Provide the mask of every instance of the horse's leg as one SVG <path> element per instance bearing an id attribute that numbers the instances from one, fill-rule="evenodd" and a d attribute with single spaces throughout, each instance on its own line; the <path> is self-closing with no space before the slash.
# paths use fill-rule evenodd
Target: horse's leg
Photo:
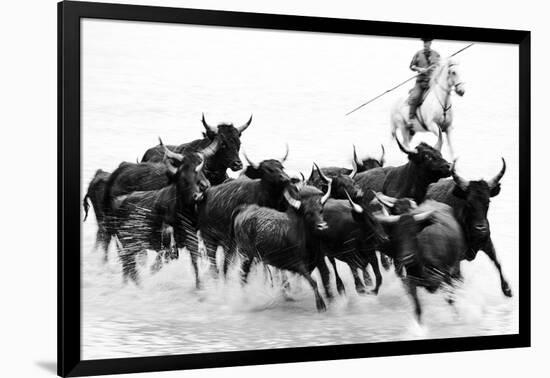
<path id="1" fill-rule="evenodd" d="M 498 271 L 500 276 L 501 285 L 501 289 L 504 295 L 508 297 L 512 297 L 512 291 L 509 284 L 504 277 L 500 263 L 496 255 L 496 252 L 493 243 L 490 238 L 483 249 L 488 256 L 494 264 Z"/>
<path id="2" fill-rule="evenodd" d="M 451 137 L 453 130 L 452 126 L 448 126 L 445 133 L 447 137 L 447 142 L 449 149 L 450 156 L 452 162 L 455 158 L 455 153 L 452 141 L 452 137 Z"/>

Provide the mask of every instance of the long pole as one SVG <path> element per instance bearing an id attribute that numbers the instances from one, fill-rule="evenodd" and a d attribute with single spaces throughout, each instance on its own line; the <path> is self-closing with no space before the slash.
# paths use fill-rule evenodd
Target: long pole
<path id="1" fill-rule="evenodd" d="M 377 99 L 394 90 L 408 82 L 412 80 L 418 76 L 418 74 L 417 74 L 413 76 L 400 83 L 393 87 L 387 90 L 373 98 L 362 104 L 345 114 L 347 116 L 358 110 L 363 107 L 369 104 Z M 454 56 L 474 45 L 474 43 L 472 43 L 462 48 L 451 55 L 450 54 L 449 58 Z"/>

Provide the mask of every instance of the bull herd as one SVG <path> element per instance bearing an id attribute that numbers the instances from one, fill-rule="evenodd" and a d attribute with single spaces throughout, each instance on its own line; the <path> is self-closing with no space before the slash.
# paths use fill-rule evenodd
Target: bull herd
<path id="1" fill-rule="evenodd" d="M 132 281 L 139 285 L 136 257 L 146 249 L 158 252 L 154 268 L 159 269 L 164 261 L 178 257 L 180 249 L 186 248 L 190 254 L 197 289 L 202 286 L 198 266 L 200 239 L 204 243 L 212 275 L 219 276 L 215 252 L 220 245 L 224 250 L 223 275 L 234 262 L 240 262 L 242 284 L 246 283 L 253 262 L 302 275 L 313 289 L 317 310 L 327 309 L 311 273 L 317 267 L 328 299 L 333 299 L 328 262 L 332 265 L 338 294 L 345 294 L 345 289 L 336 267 L 335 258 L 345 263 L 351 268 L 357 293 L 377 293 L 382 283 L 377 252 L 386 271 L 393 265 L 413 301 L 417 319 L 421 321 L 421 307 L 417 293 L 417 287 L 425 287 L 430 293 L 444 287 L 449 294 L 461 280 L 460 261 L 473 260 L 479 250 L 484 250 L 499 272 L 502 293 L 510 298 L 513 293 L 503 275 L 491 238 L 487 215 L 490 197 L 498 195 L 506 166 L 503 158 L 501 171 L 489 180 L 470 181 L 457 175 L 454 166 L 441 157 L 442 136 L 440 131 L 435 147 L 422 142 L 413 149 L 407 148 L 396 138 L 397 145 L 408 158 L 408 163 L 396 167 L 384 166 L 384 148 L 380 159 L 370 158 L 360 160 L 353 148 L 352 168 L 313 166 L 310 177 L 290 175 L 283 169 L 289 150 L 282 158 L 253 162 L 242 152 L 248 164 L 244 169 L 240 157 L 241 134 L 251 125 L 252 117 L 242 126 L 224 123 L 215 126 L 208 124 L 203 116 L 204 138 L 180 145 L 164 145 L 160 139 L 158 145 L 147 150 L 139 163 L 123 162 L 111 174 L 99 169 L 90 183 L 83 201 L 86 218 L 91 202 L 98 225 L 95 247 L 104 250 L 106 260 L 110 241 L 116 244 L 125 282 Z M 242 171 L 237 179 L 228 178 L 227 169 Z M 370 264 L 375 276 L 374 285 L 367 268 Z M 453 295 L 446 298 L 452 304 Z"/>

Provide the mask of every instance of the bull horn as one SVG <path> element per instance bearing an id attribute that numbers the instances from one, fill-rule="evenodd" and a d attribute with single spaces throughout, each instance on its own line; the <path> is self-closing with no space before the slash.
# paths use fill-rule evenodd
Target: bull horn
<path id="1" fill-rule="evenodd" d="M 206 130 L 211 132 L 215 134 L 218 132 L 217 127 L 212 126 L 207 123 L 204 116 L 204 113 L 202 113 L 202 123 Z"/>
<path id="2" fill-rule="evenodd" d="M 218 138 L 214 138 L 214 140 L 206 147 L 202 150 L 200 152 L 204 159 L 207 159 L 215 155 L 218 150 L 219 144 Z"/>
<path id="3" fill-rule="evenodd" d="M 379 161 L 380 165 L 383 166 L 385 162 L 385 149 L 383 144 L 381 144 L 382 154 Z"/>
<path id="4" fill-rule="evenodd" d="M 168 158 L 177 160 L 181 162 L 184 158 L 182 154 L 177 153 L 173 152 L 164 145 L 160 137 L 159 136 L 159 141 L 161 146 L 163 147 L 165 155 L 165 158 Z"/>
<path id="5" fill-rule="evenodd" d="M 383 193 L 377 192 L 372 191 L 375 196 L 379 202 L 385 206 L 392 208 L 395 205 L 396 199 L 392 197 L 384 195 Z"/>
<path id="6" fill-rule="evenodd" d="M 251 115 L 249 119 L 246 123 L 239 127 L 237 127 L 237 129 L 239 132 L 240 133 L 244 132 L 250 125 L 251 124 L 253 115 Z"/>
<path id="7" fill-rule="evenodd" d="M 295 199 L 289 194 L 287 189 L 285 189 L 283 193 L 283 196 L 290 206 L 297 210 L 301 207 L 301 201 L 299 201 Z"/>
<path id="8" fill-rule="evenodd" d="M 373 213 L 373 216 L 379 223 L 384 224 L 394 224 L 398 222 L 400 218 L 400 216 L 396 215 L 388 215 L 377 212 L 378 213 Z"/>
<path id="9" fill-rule="evenodd" d="M 502 178 L 506 170 L 506 163 L 504 158 L 501 158 L 502 160 L 503 165 L 501 171 L 493 178 L 487 182 L 490 189 L 492 189 L 496 187 L 496 186 Z"/>
<path id="10" fill-rule="evenodd" d="M 166 159 L 165 162 L 165 164 L 169 172 L 173 175 L 175 175 L 177 172 L 177 168 L 173 166 L 170 160 L 168 159 Z"/>
<path id="11" fill-rule="evenodd" d="M 350 204 L 352 208 L 355 212 L 360 214 L 363 213 L 363 208 L 354 202 L 351 198 L 348 192 L 344 188 L 345 193 Z"/>
<path id="12" fill-rule="evenodd" d="M 438 125 L 438 139 L 436 143 L 433 148 L 437 150 L 437 151 L 441 151 L 443 143 L 443 139 L 442 132 L 441 128 Z"/>
<path id="13" fill-rule="evenodd" d="M 332 186 L 330 181 L 328 184 L 328 188 L 326 193 L 325 193 L 321 199 L 321 205 L 324 206 L 326 202 L 329 198 L 331 194 L 331 190 Z"/>
<path id="14" fill-rule="evenodd" d="M 317 169 L 318 173 L 323 180 L 324 181 L 328 184 L 330 185 L 332 181 L 332 179 L 326 176 L 321 170 L 315 162 L 314 163 L 313 162 L 314 166 Z"/>
<path id="15" fill-rule="evenodd" d="M 466 191 L 469 185 L 469 181 L 464 179 L 457 174 L 456 171 L 456 162 L 458 159 L 457 157 L 453 162 L 451 169 L 451 173 L 454 181 L 459 188 L 464 191 Z"/>
<path id="16" fill-rule="evenodd" d="M 289 146 L 287 142 L 286 144 L 286 148 L 285 155 L 280 159 L 279 160 L 281 163 L 282 164 L 285 162 L 288 157 L 289 151 Z"/>
<path id="17" fill-rule="evenodd" d="M 358 167 L 362 167 L 363 166 L 363 162 L 358 159 L 356 151 L 356 147 L 357 146 L 353 145 L 353 161 Z"/>
<path id="18" fill-rule="evenodd" d="M 201 171 L 205 163 L 205 159 L 202 153 L 197 153 L 197 154 L 201 160 L 201 163 L 195 167 L 195 172 L 198 173 Z"/>
<path id="19" fill-rule="evenodd" d="M 395 138 L 397 143 L 400 150 L 408 155 L 412 154 L 416 154 L 416 150 L 405 148 L 407 147 L 403 146 L 399 140 L 400 139 L 396 136 Z"/>
<path id="20" fill-rule="evenodd" d="M 417 214 L 413 215 L 413 219 L 417 222 L 421 222 L 430 218 L 434 212 L 434 210 L 430 210 Z"/>
<path id="21" fill-rule="evenodd" d="M 354 158 L 352 161 L 352 167 L 353 167 L 352 171 L 349 175 L 349 177 L 353 179 L 354 178 L 358 171 L 358 165 L 355 159 L 355 155 Z"/>
<path id="22" fill-rule="evenodd" d="M 246 154 L 244 150 L 244 147 L 242 152 L 245 159 L 248 163 L 251 166 L 256 169 L 260 166 L 259 165 L 250 160 Z"/>

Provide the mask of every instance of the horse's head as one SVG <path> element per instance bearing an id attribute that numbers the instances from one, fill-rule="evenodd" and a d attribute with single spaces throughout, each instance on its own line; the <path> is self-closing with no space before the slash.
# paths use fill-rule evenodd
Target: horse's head
<path id="1" fill-rule="evenodd" d="M 461 79 L 460 74 L 458 68 L 458 63 L 452 59 L 448 59 L 446 63 L 447 75 L 447 81 L 450 89 L 454 87 L 455 91 L 459 96 L 463 96 L 465 92 L 465 87 L 464 83 Z"/>

